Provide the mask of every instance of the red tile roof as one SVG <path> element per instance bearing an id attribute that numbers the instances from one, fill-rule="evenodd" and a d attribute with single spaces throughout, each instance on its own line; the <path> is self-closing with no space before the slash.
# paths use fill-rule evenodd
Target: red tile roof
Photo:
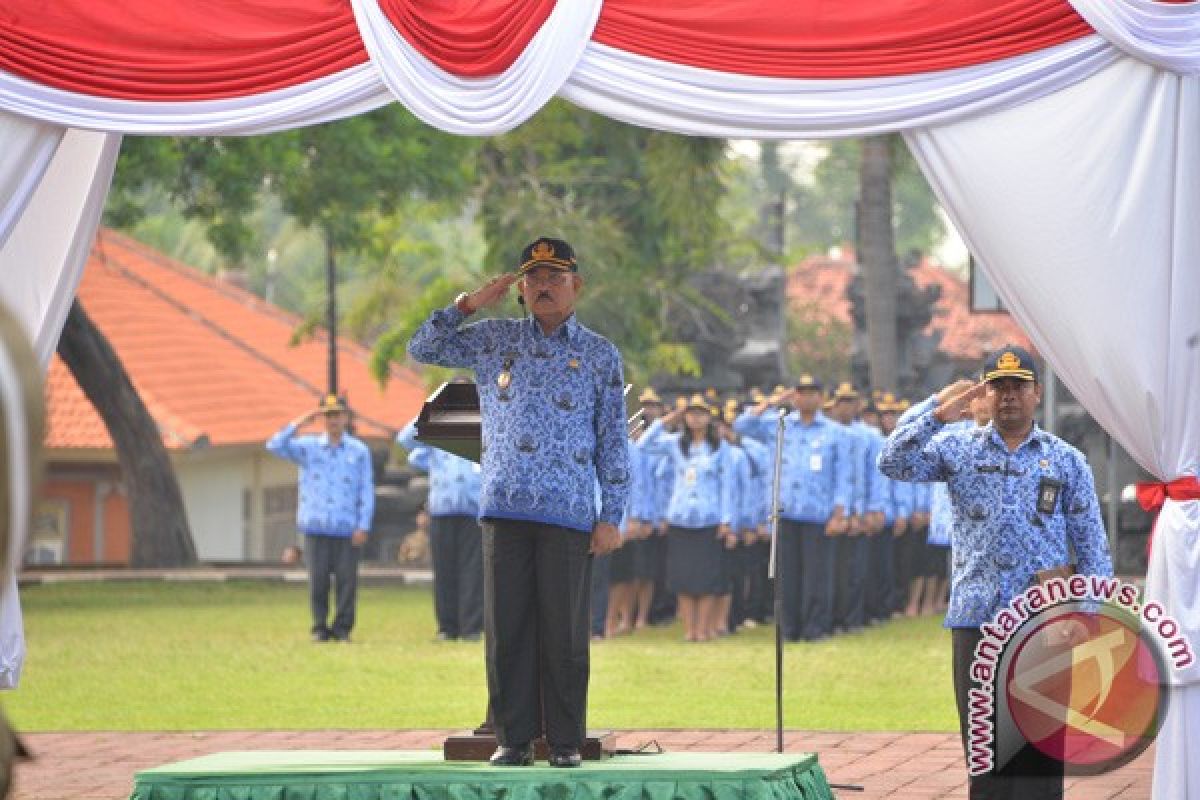
<path id="1" fill-rule="evenodd" d="M 158 426 L 168 449 L 185 449 L 205 437 L 210 446 L 260 444 L 286 422 L 315 405 L 325 386 L 327 341 L 322 331 L 292 347 L 288 342 L 301 320 L 244 290 L 201 273 L 112 230 L 101 229 L 93 246 L 77 293 L 85 310 L 113 345 Z M 389 381 L 382 390 L 369 372 L 370 349 L 341 337 L 339 341 L 339 382 L 355 411 L 359 436 L 385 439 L 416 415 L 426 394 L 420 376 L 409 368 L 393 367 Z M 48 426 L 46 441 L 48 448 L 109 449 L 113 446 L 101 420 L 57 355 L 51 364 L 47 381 Z"/>
<path id="2" fill-rule="evenodd" d="M 954 359 L 975 360 L 982 358 L 986 353 L 1010 343 L 1032 350 L 1032 345 L 1017 323 L 1007 313 L 973 313 L 969 310 L 967 281 L 927 259 L 910 271 L 915 284 L 922 288 L 935 284 L 941 287 L 941 295 L 935 304 L 932 320 L 924 331 L 941 334 L 939 349 Z M 839 257 L 816 255 L 804 259 L 788 274 L 787 295 L 792 307 L 815 302 L 846 324 L 852 324 L 851 305 L 845 291 L 858 270 L 851 252 Z"/>

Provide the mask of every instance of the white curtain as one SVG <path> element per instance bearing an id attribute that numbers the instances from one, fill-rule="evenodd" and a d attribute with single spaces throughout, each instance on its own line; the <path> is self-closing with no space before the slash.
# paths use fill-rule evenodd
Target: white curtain
<path id="1" fill-rule="evenodd" d="M 1168 73 L 1132 59 L 1124 59 L 1091 78 L 1050 97 L 989 116 L 907 133 L 909 145 L 991 282 L 1038 347 L 1076 397 L 1145 469 L 1162 481 L 1200 474 L 1200 223 L 1200 76 Z M 1181 627 L 1198 656 L 1200 645 L 1200 501 L 1167 501 L 1158 520 L 1147 578 L 1147 599 L 1159 602 Z M 1167 722 L 1157 741 L 1155 798 L 1195 798 L 1200 790 L 1200 741 L 1194 720 L 1200 717 L 1200 663 L 1172 674 L 1173 689 Z"/>
<path id="2" fill-rule="evenodd" d="M 858 136 L 892 132 L 915 126 L 939 124 L 1013 106 L 1056 91 L 1094 74 L 1120 57 L 1118 51 L 1099 37 L 1088 37 L 1041 51 L 972 67 L 886 78 L 831 80 L 780 79 L 726 73 L 660 61 L 592 42 L 561 94 L 579 106 L 637 125 L 693 135 L 752 138 L 816 138 Z"/>
<path id="3" fill-rule="evenodd" d="M 0 110 L 65 127 L 120 133 L 152 135 L 249 135 L 268 133 L 340 119 L 372 110 L 393 101 L 371 64 L 365 64 L 316 81 L 250 96 L 219 100 L 157 103 L 80 94 L 37 84 L 0 69 Z M 0 138 L 0 153 L 5 146 Z"/>
<path id="4" fill-rule="evenodd" d="M 39 182 L 25 188 L 24 210 L 0 248 L 0 298 L 27 330 L 43 368 L 47 367 L 69 308 L 98 224 L 119 148 L 120 135 L 73 130 L 65 131 Z"/>
<path id="5" fill-rule="evenodd" d="M 0 245 L 2 245 L 20 217 L 56 150 L 64 132 L 62 127 L 0 111 L 0 198 Z"/>
<path id="6" fill-rule="evenodd" d="M 1163 2 L 1156 0 L 1069 0 L 1082 18 L 1106 39 L 1128 54 L 1147 63 L 1182 74 L 1200 74 L 1200 2 L 1183 3 Z"/>

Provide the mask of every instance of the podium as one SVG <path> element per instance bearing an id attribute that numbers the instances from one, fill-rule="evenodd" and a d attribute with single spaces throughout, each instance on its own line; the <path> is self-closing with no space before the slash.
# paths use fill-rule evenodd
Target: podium
<path id="1" fill-rule="evenodd" d="M 441 385 L 424 404 L 416 422 L 416 440 L 477 463 L 480 459 L 481 449 L 481 418 L 479 398 L 476 384 L 469 382 L 449 382 Z"/>
<path id="2" fill-rule="evenodd" d="M 481 416 L 477 385 L 469 382 L 451 382 L 442 384 L 426 401 L 416 421 L 416 440 L 478 463 L 481 455 Z M 449 736 L 443 743 L 443 758 L 448 761 L 487 761 L 497 746 L 489 707 L 485 722 L 473 731 Z M 581 750 L 581 756 L 586 760 L 598 760 L 611 754 L 615 747 L 615 735 L 608 731 L 589 731 Z M 539 738 L 534 741 L 535 755 L 543 760 L 546 756 L 546 745 L 543 739 Z"/>

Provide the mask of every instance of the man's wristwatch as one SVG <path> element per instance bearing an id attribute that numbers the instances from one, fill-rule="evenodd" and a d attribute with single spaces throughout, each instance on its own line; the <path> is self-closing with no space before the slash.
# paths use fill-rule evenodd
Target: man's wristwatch
<path id="1" fill-rule="evenodd" d="M 455 307 L 465 315 L 471 316 L 476 310 L 469 305 L 469 294 L 466 292 L 461 292 L 455 299 L 454 303 Z"/>

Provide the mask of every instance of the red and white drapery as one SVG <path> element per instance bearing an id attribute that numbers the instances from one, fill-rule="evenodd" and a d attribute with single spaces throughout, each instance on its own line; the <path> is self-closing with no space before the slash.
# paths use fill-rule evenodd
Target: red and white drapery
<path id="1" fill-rule="evenodd" d="M 1135 0 L 457 0 L 270 0 L 5 0 L 0 21 L 0 295 L 24 320 L 48 360 L 97 221 L 121 134 L 257 134 L 336 119 L 398 101 L 431 126 L 465 135 L 491 135 L 520 125 L 554 96 L 635 124 L 697 135 L 799 139 L 902 131 L 931 182 L 1002 297 L 1075 395 L 1145 468 L 1163 481 L 1200 473 L 1200 416 L 1192 411 L 1200 384 L 1200 155 L 1200 3 Z M 1161 517 L 1148 587 L 1200 642 L 1200 501 L 1167 502 Z M 1178 677 L 1188 692 L 1200 692 L 1200 667 Z M 1159 760 L 1177 758 L 1170 735 L 1159 742 Z"/>

